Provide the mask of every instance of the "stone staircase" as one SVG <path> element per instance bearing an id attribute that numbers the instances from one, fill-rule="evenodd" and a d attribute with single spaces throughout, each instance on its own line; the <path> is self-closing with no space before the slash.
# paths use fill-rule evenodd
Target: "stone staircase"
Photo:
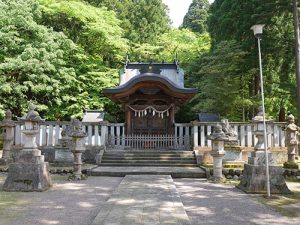
<path id="1" fill-rule="evenodd" d="M 196 158 L 193 151 L 178 151 L 138 150 L 111 150 L 104 153 L 102 160 L 98 167 L 91 169 L 90 175 L 95 176 L 118 176 L 120 177 L 128 175 L 170 175 L 174 178 L 206 178 L 207 173 L 204 169 L 199 167 L 196 162 Z"/>
<path id="2" fill-rule="evenodd" d="M 148 167 L 152 166 L 169 167 L 195 167 L 197 166 L 194 152 L 190 151 L 154 151 L 148 150 L 138 151 L 117 151 L 106 151 L 103 156 L 102 161 L 100 166 L 143 166 Z"/>

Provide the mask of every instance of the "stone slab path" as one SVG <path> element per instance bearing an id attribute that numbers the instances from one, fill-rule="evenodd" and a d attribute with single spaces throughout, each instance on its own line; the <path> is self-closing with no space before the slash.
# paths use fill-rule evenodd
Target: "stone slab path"
<path id="1" fill-rule="evenodd" d="M 144 174 L 151 175 L 170 175 L 174 178 L 206 178 L 206 173 L 204 169 L 197 167 L 157 167 L 127 166 L 122 167 L 120 166 L 116 167 L 104 166 L 98 166 L 100 167 L 93 168 L 91 171 L 91 175 L 94 176 L 112 176 L 123 177 L 127 175 L 137 175 L 141 174 L 146 175 Z"/>
<path id="2" fill-rule="evenodd" d="M 158 224 L 165 225 L 190 225 L 189 219 L 185 211 L 181 201 L 180 196 L 170 175 L 127 175 L 112 195 L 105 206 L 101 210 L 91 225 L 154 225 Z"/>

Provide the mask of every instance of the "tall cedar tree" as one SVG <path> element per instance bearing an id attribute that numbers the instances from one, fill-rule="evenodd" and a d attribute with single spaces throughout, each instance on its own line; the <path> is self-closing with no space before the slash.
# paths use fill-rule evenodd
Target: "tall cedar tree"
<path id="1" fill-rule="evenodd" d="M 265 85 L 266 108 L 268 113 L 278 119 L 282 120 L 287 109 L 296 114 L 295 99 L 294 50 L 293 49 L 294 45 L 292 11 L 292 0 L 287 3 L 283 0 L 265 0 L 267 1 L 253 0 L 246 1 L 240 0 L 217 0 L 211 5 L 210 15 L 208 21 L 208 29 L 211 35 L 213 47 L 221 41 L 236 40 L 242 47 L 243 51 L 247 52 L 245 63 L 240 65 L 242 71 L 240 75 L 247 79 L 242 87 L 247 90 L 245 98 L 252 102 L 255 108 L 259 102 L 259 89 L 260 91 L 257 49 L 257 42 L 253 35 L 253 33 L 250 29 L 252 25 L 259 24 L 265 24 L 262 44 L 263 62 L 263 66 Z M 248 112 L 249 120 L 253 115 L 255 109 Z"/>
<path id="2" fill-rule="evenodd" d="M 207 0 L 193 0 L 193 1 L 189 7 L 188 11 L 184 17 L 183 21 L 182 28 L 186 28 L 191 30 L 191 31 L 200 33 L 201 34 L 206 32 L 207 30 L 207 22 L 209 7 L 209 1 Z"/>

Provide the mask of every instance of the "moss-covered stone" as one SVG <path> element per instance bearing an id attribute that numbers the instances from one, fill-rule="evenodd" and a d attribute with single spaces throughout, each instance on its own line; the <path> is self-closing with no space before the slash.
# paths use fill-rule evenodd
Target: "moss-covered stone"
<path id="1" fill-rule="evenodd" d="M 299 169 L 299 167 L 298 163 L 292 162 L 285 162 L 283 165 L 284 168 L 291 169 Z"/>

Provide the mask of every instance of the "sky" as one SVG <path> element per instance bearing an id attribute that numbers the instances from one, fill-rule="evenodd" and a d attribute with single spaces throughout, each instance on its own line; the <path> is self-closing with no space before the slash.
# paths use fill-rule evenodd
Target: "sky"
<path id="1" fill-rule="evenodd" d="M 189 7 L 192 2 L 192 0 L 162 0 L 167 6 L 168 4 L 169 11 L 169 15 L 172 21 L 172 26 L 177 27 L 178 27 L 182 24 L 183 18 L 187 12 Z M 209 0 L 209 2 L 213 2 L 215 0 Z"/>

